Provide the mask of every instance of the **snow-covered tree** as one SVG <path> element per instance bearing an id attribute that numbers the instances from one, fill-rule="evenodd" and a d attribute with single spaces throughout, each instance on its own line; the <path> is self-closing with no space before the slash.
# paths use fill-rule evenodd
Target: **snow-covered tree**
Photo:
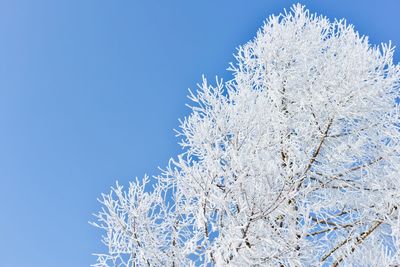
<path id="1" fill-rule="evenodd" d="M 400 67 L 392 62 L 394 49 L 391 45 L 371 46 L 366 36 L 361 36 L 344 20 L 330 21 L 325 17 L 312 14 L 301 5 L 295 5 L 290 12 L 269 17 L 254 39 L 238 49 L 235 63 L 230 66 L 234 78 L 228 82 L 217 81 L 214 87 L 204 79 L 197 92 L 190 93 L 189 98 L 194 102 L 190 116 L 182 120 L 178 134 L 184 152 L 171 162 L 154 181 L 146 177 L 132 182 L 126 190 L 118 184 L 100 199 L 103 209 L 96 215 L 97 221 L 93 224 L 105 230 L 103 241 L 108 246 L 108 253 L 98 255 L 98 262 L 95 266 L 363 266 L 393 266 L 400 263 L 400 219 L 399 215 L 400 195 L 400 151 L 398 101 L 400 78 Z"/>

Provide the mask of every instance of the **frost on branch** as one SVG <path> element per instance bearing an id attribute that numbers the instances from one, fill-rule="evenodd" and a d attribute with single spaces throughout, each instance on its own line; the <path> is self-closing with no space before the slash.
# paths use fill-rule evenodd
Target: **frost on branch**
<path id="1" fill-rule="evenodd" d="M 291 12 L 270 17 L 254 39 L 238 49 L 236 56 L 237 62 L 231 65 L 233 79 L 226 83 L 219 81 L 213 87 L 204 79 L 197 92 L 191 93 L 189 98 L 194 102 L 190 116 L 181 121 L 179 134 L 184 152 L 169 164 L 151 188 L 148 178 L 131 183 L 126 191 L 118 185 L 102 198 L 103 210 L 97 214 L 97 226 L 105 230 L 103 241 L 108 247 L 108 252 L 98 256 L 97 266 L 224 266 L 228 265 L 241 266 L 384 266 L 400 264 L 400 241 L 399 120 L 397 103 L 400 77 L 400 67 L 392 62 L 394 49 L 391 45 L 371 46 L 366 36 L 361 36 L 343 20 L 330 21 L 324 17 L 311 14 L 300 5 L 294 5 Z"/>

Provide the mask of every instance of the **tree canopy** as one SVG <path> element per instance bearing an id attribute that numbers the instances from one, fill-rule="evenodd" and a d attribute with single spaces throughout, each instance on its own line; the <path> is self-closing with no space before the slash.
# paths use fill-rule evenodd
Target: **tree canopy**
<path id="1" fill-rule="evenodd" d="M 392 62 L 394 49 L 390 44 L 372 45 L 344 20 L 329 21 L 326 17 L 313 14 L 300 5 L 294 5 L 290 11 L 276 16 L 270 16 L 253 40 L 237 49 L 236 62 L 230 65 L 233 77 L 229 82 L 218 80 L 211 86 L 205 78 L 197 91 L 189 94 L 193 104 L 190 116 L 182 120 L 178 133 L 183 151 L 152 181 L 147 177 L 132 182 L 127 189 L 117 184 L 109 194 L 104 194 L 100 200 L 103 206 L 94 225 L 105 230 L 103 240 L 109 252 L 98 255 L 98 266 L 226 266 L 336 266 L 341 264 L 352 266 L 386 266 L 400 263 L 400 232 L 399 125 L 398 104 L 400 77 L 400 66 Z"/>

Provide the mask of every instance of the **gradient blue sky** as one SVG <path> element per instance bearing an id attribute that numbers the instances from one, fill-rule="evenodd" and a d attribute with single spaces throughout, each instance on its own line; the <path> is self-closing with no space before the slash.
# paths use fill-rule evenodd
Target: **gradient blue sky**
<path id="1" fill-rule="evenodd" d="M 268 15 L 279 12 L 298 1 L 239 1 L 235 0 L 205 1 L 169 1 L 41 0 L 29 1 L 0 1 L 0 180 L 1 184 L 0 205 L 0 266 L 64 267 L 87 266 L 96 260 L 90 253 L 104 251 L 100 241 L 101 232 L 87 223 L 101 206 L 95 200 L 103 192 L 107 192 L 117 179 L 124 184 L 136 176 L 157 174 L 157 166 L 165 166 L 169 158 L 180 152 L 173 130 L 178 127 L 178 119 L 188 114 L 186 93 L 188 87 L 194 88 L 203 73 L 212 80 L 216 75 L 229 79 L 231 75 L 226 70 L 236 47 L 250 40 Z M 325 14 L 331 18 L 347 18 L 363 34 L 368 34 L 373 43 L 392 41 L 400 47 L 400 0 L 364 1 L 325 1 L 302 1 L 311 11 Z M 394 58 L 399 62 L 399 50 Z"/>

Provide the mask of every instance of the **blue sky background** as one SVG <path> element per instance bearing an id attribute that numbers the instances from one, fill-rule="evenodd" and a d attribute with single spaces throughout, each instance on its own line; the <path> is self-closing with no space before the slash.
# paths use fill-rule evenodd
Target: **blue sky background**
<path id="1" fill-rule="evenodd" d="M 226 70 L 236 48 L 252 38 L 267 16 L 289 7 L 296 1 L 249 1 L 227 0 L 212 1 L 66 0 L 0 1 L 0 249 L 0 266 L 64 267 L 87 266 L 96 261 L 91 253 L 104 251 L 100 238 L 101 232 L 87 223 L 101 206 L 95 200 L 103 192 L 107 192 L 117 179 L 123 184 L 137 176 L 158 174 L 157 167 L 166 165 L 169 158 L 180 152 L 173 130 L 178 127 L 178 119 L 187 115 L 189 110 L 185 107 L 187 88 L 194 88 L 204 73 L 211 81 L 216 75 L 229 79 L 231 75 Z M 364 1 L 326 1 L 302 1 L 311 11 L 324 14 L 331 18 L 347 18 L 362 34 L 368 34 L 372 43 L 392 41 L 400 47 L 400 0 Z M 394 59 L 399 62 L 399 50 Z"/>

